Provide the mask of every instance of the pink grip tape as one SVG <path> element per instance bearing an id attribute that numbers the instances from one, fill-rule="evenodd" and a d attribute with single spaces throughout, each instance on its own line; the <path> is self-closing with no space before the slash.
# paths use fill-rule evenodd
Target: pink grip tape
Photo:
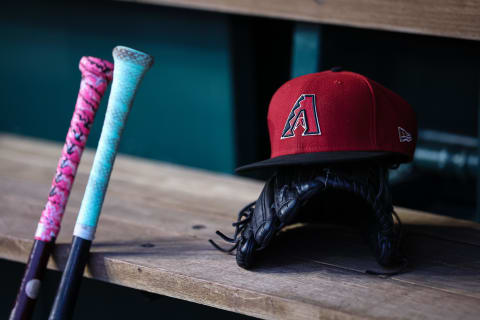
<path id="1" fill-rule="evenodd" d="M 92 125 L 101 100 L 113 75 L 113 64 L 104 60 L 92 57 L 82 57 L 80 61 L 79 66 L 82 76 L 79 92 L 74 112 L 62 152 L 52 184 L 47 202 L 43 211 L 35 233 L 35 239 L 47 242 L 54 240 L 58 235 L 62 218 L 75 177 L 76 172 Z"/>

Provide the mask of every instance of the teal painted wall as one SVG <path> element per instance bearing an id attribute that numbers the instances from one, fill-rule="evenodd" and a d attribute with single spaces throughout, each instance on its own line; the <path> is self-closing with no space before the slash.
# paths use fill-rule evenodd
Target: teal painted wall
<path id="1" fill-rule="evenodd" d="M 72 4 L 26 5 L 3 8 L 0 14 L 0 111 L 0 131 L 8 132 L 60 141 L 64 140 L 72 113 L 80 81 L 78 62 L 82 55 L 90 55 L 112 60 L 111 52 L 113 47 L 120 44 L 146 51 L 155 56 L 155 65 L 146 76 L 138 93 L 120 147 L 120 152 L 211 170 L 230 173 L 235 165 L 232 85 L 229 17 L 225 15 L 155 6 L 148 6 L 115 2 L 103 2 L 95 5 L 82 2 Z M 107 92 L 95 122 L 87 147 L 96 148 L 104 116 L 109 92 Z"/>

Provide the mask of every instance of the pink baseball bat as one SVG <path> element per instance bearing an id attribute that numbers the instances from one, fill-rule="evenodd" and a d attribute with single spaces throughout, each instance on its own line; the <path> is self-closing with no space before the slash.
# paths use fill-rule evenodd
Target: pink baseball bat
<path id="1" fill-rule="evenodd" d="M 78 66 L 82 75 L 79 92 L 74 112 L 52 184 L 46 205 L 43 211 L 35 233 L 34 242 L 17 297 L 15 304 L 10 315 L 10 320 L 17 319 L 30 319 L 32 315 L 48 260 L 54 246 L 55 241 L 59 233 L 61 222 L 82 154 L 92 125 L 101 100 L 113 75 L 113 64 L 107 61 L 92 57 L 82 57 Z"/>

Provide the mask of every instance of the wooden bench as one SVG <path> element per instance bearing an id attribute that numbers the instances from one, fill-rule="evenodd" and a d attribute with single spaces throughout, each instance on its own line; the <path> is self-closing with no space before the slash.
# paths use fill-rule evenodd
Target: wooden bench
<path id="1" fill-rule="evenodd" d="M 259 182 L 120 155 L 116 162 L 85 276 L 113 283 L 266 319 L 310 319 L 314 318 L 337 319 L 365 318 L 442 319 L 477 319 L 480 312 L 480 225 L 472 222 L 399 208 L 398 212 L 409 233 L 406 239 L 406 254 L 411 258 L 412 270 L 408 273 L 388 278 L 366 275 L 365 269 L 379 269 L 357 231 L 333 226 L 296 226 L 282 233 L 271 250 L 266 251 L 260 268 L 248 272 L 236 266 L 234 257 L 215 250 L 207 241 L 217 229 L 228 232 L 240 208 L 257 197 L 262 186 Z M 26 263 L 32 244 L 32 236 L 47 195 L 55 166 L 61 148 L 60 144 L 0 134 L 0 258 Z M 82 198 L 94 153 L 88 149 L 84 155 L 70 199 L 55 253 L 48 264 L 50 269 L 63 269 L 75 219 Z"/>
<path id="2" fill-rule="evenodd" d="M 480 40 L 480 1 L 476 0 L 459 1 L 448 0 L 354 0 L 243 0 L 126 0 L 126 1 L 206 10 L 238 14 L 259 16 L 309 22 L 366 28 L 391 31 L 395 31 L 474 40 Z"/>

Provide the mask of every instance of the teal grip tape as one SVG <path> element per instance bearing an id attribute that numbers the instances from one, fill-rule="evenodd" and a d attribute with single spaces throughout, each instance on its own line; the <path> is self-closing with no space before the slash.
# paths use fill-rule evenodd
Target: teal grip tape
<path id="1" fill-rule="evenodd" d="M 101 211 L 120 140 L 124 128 L 138 88 L 144 75 L 153 64 L 153 57 L 145 53 L 130 48 L 118 46 L 113 49 L 114 67 L 113 80 L 104 123 L 85 192 L 75 226 L 74 231 L 74 236 L 89 240 L 93 240 L 96 228 Z"/>

